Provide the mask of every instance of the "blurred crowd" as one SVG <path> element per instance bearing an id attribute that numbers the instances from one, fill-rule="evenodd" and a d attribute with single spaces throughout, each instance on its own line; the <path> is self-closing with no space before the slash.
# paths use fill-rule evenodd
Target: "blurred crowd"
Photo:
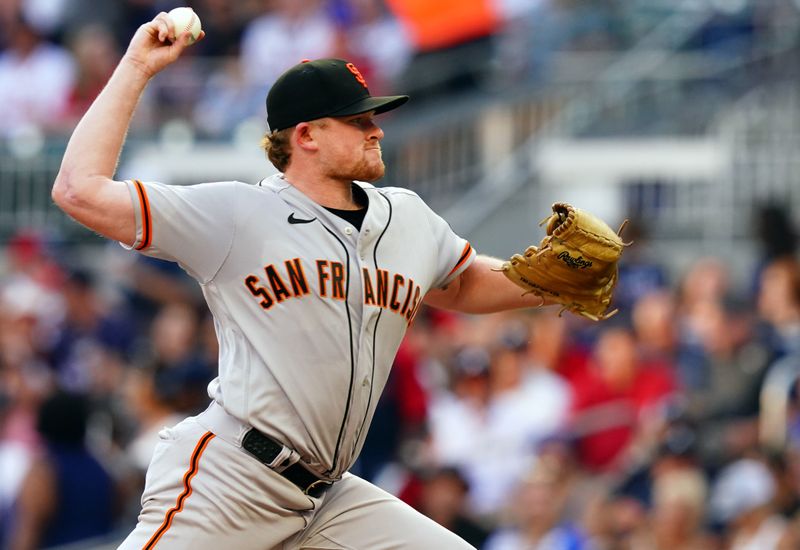
<path id="1" fill-rule="evenodd" d="M 387 489 L 483 550 L 584 550 L 790 549 L 800 547 L 800 274 L 796 234 L 784 210 L 769 206 L 762 211 L 762 262 L 752 268 L 751 283 L 737 285 L 724 258 L 701 257 L 677 277 L 653 256 L 645 234 L 634 226 L 628 236 L 636 240 L 623 257 L 616 303 L 621 312 L 607 322 L 591 323 L 550 307 L 488 316 L 462 316 L 429 309 L 421 311 L 403 343 L 355 472 Z M 22 231 L 8 244 L 0 288 L 0 547 L 21 550 L 122 536 L 135 523 L 145 471 L 160 429 L 207 407 L 206 385 L 215 376 L 217 348 L 213 324 L 195 284 L 175 265 L 139 256 L 110 243 L 89 269 L 64 246 L 40 234 Z"/>
<path id="2" fill-rule="evenodd" d="M 398 356 L 355 472 L 389 490 L 483 550 L 786 550 L 800 547 L 800 275 L 796 233 L 781 207 L 763 208 L 758 233 L 762 256 L 745 283 L 726 258 L 700 257 L 679 274 L 653 255 L 644 232 L 631 227 L 616 297 L 619 315 L 603 323 L 590 323 L 549 308 L 473 318 L 424 309 L 413 323 Z M 204 137 L 225 138 L 251 116 L 262 117 L 265 92 L 279 73 L 302 58 L 338 56 L 354 60 L 376 93 L 408 91 L 418 101 L 486 85 L 496 75 L 530 81 L 546 75 L 549 53 L 556 50 L 621 50 L 630 46 L 639 30 L 669 12 L 662 2 L 598 0 L 226 0 L 169 1 L 0 0 L 0 139 L 36 128 L 50 134 L 68 133 L 102 87 L 138 25 L 179 4 L 192 5 L 202 19 L 208 37 L 188 50 L 186 61 L 159 77 L 143 103 L 140 122 L 164 113 L 189 120 Z M 129 253 L 111 243 L 87 263 L 56 236 L 20 230 L 0 256 L 0 388 L 0 548 L 18 550 L 121 538 L 135 524 L 145 471 L 160 430 L 207 407 L 206 385 L 215 375 L 218 352 L 213 324 L 196 286 L 177 266 Z M 687 44 L 725 54 L 746 50 L 763 19 L 757 10 L 782 3 L 710 0 L 721 12 Z"/>
<path id="3" fill-rule="evenodd" d="M 428 98 L 484 87 L 507 88 L 515 82 L 547 79 L 553 51 L 619 51 L 631 46 L 648 29 L 680 8 L 659 2 L 603 0 L 461 0 L 455 1 L 395 0 L 118 0 L 101 3 L 87 0 L 1 0 L 0 5 L 0 137 L 6 138 L 35 131 L 59 135 L 67 134 L 106 82 L 137 27 L 158 13 L 186 3 L 198 12 L 207 34 L 205 40 L 188 49 L 180 64 L 160 76 L 145 99 L 133 127 L 147 132 L 155 121 L 178 119 L 189 121 L 202 138 L 228 139 L 241 123 L 253 117 L 263 118 L 263 101 L 269 86 L 283 70 L 305 58 L 342 57 L 355 61 L 375 94 L 401 90 L 414 96 L 416 106 Z M 769 17 L 782 17 L 771 2 L 760 4 L 730 0 L 709 1 L 720 12 L 686 45 L 725 53 L 742 52 L 751 46 L 757 30 Z"/>

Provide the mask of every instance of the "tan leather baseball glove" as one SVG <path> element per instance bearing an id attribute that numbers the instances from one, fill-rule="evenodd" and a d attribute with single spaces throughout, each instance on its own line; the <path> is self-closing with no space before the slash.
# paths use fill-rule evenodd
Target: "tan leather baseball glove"
<path id="1" fill-rule="evenodd" d="M 621 240 L 620 234 L 628 220 L 615 233 L 605 222 L 593 215 L 566 203 L 559 202 L 552 205 L 553 214 L 539 224 L 546 224 L 546 235 L 538 246 L 530 246 L 523 255 L 517 254 L 503 264 L 502 270 L 509 279 L 525 290 L 563 306 L 561 312 L 566 310 L 596 321 L 606 319 L 615 314 L 618 310 L 608 311 L 618 276 L 617 263 L 626 244 Z"/>

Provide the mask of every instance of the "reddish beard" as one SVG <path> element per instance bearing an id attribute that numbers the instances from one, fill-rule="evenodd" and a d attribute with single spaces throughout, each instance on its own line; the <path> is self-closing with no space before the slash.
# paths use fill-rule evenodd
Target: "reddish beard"
<path id="1" fill-rule="evenodd" d="M 385 172 L 385 165 L 381 159 L 379 162 L 368 163 L 366 161 L 362 163 L 359 168 L 358 174 L 353 176 L 353 180 L 368 182 L 373 182 L 382 178 Z"/>
<path id="2" fill-rule="evenodd" d="M 356 181 L 373 182 L 382 178 L 385 172 L 385 166 L 381 157 L 376 160 L 371 160 L 367 158 L 362 158 L 359 162 L 354 165 L 347 167 L 334 167 L 330 176 L 335 179 L 346 181 Z"/>

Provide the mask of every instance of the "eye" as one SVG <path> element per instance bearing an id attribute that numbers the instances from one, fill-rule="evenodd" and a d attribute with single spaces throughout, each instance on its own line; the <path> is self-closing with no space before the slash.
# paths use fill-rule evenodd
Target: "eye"
<path id="1" fill-rule="evenodd" d="M 348 123 L 362 130 L 367 130 L 373 127 L 375 123 L 373 117 L 369 116 L 360 116 L 348 120 Z"/>

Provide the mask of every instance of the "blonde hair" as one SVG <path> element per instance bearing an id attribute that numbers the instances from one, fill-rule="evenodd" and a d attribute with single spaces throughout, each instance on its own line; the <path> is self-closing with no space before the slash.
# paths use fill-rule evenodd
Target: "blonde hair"
<path id="1" fill-rule="evenodd" d="M 291 160 L 291 135 L 294 128 L 290 127 L 283 130 L 268 132 L 262 137 L 261 146 L 265 151 L 267 156 L 270 161 L 280 172 L 284 172 L 288 166 Z"/>

